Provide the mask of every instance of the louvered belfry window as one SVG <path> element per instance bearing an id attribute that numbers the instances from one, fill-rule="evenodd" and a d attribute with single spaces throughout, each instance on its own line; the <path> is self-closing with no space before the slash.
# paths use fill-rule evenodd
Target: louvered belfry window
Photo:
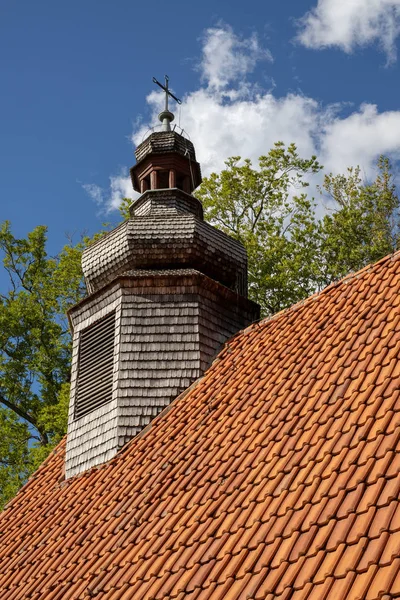
<path id="1" fill-rule="evenodd" d="M 114 352 L 115 328 L 115 311 L 103 318 L 81 332 L 79 346 L 77 390 L 75 404 L 75 418 L 77 419 L 108 402 L 112 399 Z"/>

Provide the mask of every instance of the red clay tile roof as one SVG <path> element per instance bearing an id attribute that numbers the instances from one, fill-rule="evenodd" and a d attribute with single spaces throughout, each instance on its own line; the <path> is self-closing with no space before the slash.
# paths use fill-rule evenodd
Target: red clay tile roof
<path id="1" fill-rule="evenodd" d="M 68 481 L 63 480 L 64 442 L 60 445 L 6 509 L 0 520 L 0 600 L 144 599 L 213 600 L 247 599 L 260 600 L 388 599 L 400 596 L 400 253 L 346 279 L 276 317 L 252 326 L 229 341 L 205 376 L 107 464 Z"/>

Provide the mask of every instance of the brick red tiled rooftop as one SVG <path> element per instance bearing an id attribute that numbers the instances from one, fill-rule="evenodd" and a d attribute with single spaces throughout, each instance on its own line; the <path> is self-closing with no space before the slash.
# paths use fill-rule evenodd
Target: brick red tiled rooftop
<path id="1" fill-rule="evenodd" d="M 400 596 L 400 253 L 396 253 L 268 321 L 254 325 L 231 339 L 204 377 L 153 422 L 150 428 L 132 441 L 108 464 L 65 482 L 63 476 L 64 442 L 58 447 L 2 514 L 0 521 L 0 600 L 68 600 L 86 598 L 114 600 L 175 598 L 192 600 L 253 599 L 262 600 L 387 599 Z"/>

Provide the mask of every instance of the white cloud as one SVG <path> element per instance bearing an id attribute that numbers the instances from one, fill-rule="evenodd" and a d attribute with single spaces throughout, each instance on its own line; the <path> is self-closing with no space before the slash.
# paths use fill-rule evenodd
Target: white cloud
<path id="1" fill-rule="evenodd" d="M 400 111 L 379 112 L 377 106 L 366 104 L 356 109 L 349 115 L 343 118 L 340 105 L 323 106 L 314 99 L 300 94 L 291 93 L 279 98 L 274 90 L 263 91 L 247 83 L 244 76 L 240 82 L 225 83 L 223 93 L 207 80 L 200 88 L 188 94 L 183 100 L 181 121 L 195 146 L 197 158 L 201 165 L 203 175 L 220 170 L 229 156 L 236 155 L 252 159 L 255 164 L 260 155 L 266 154 L 276 141 L 281 140 L 288 144 L 295 141 L 301 154 L 305 159 L 316 153 L 326 170 L 336 173 L 343 172 L 349 166 L 360 165 L 366 177 L 374 176 L 374 164 L 379 154 L 386 154 L 396 159 L 400 158 Z M 116 209 L 123 196 L 133 197 L 130 179 L 123 174 L 110 178 L 110 189 L 100 197 L 110 211 Z M 163 103 L 162 94 L 154 91 L 147 98 L 152 114 L 151 124 L 157 123 L 157 115 Z M 217 38 L 224 37 L 216 30 L 208 30 L 203 56 L 208 56 L 208 46 L 213 47 Z M 134 129 L 132 140 L 137 146 L 142 140 L 149 126 L 142 126 Z M 98 188 L 94 186 L 91 194 L 97 202 Z M 207 68 L 203 67 L 203 73 L 208 73 Z"/>
<path id="2" fill-rule="evenodd" d="M 298 95 L 290 94 L 282 98 L 276 98 L 270 93 L 258 93 L 251 98 L 239 97 L 232 102 L 227 103 L 208 89 L 201 89 L 190 94 L 185 98 L 181 117 L 186 131 L 190 132 L 190 138 L 195 145 L 197 157 L 201 165 L 203 174 L 207 175 L 223 167 L 224 161 L 227 157 L 236 154 L 256 160 L 262 154 L 266 154 L 275 141 L 282 140 L 288 143 L 297 141 L 300 151 L 306 155 L 313 152 L 315 147 L 314 138 L 317 134 L 323 112 L 315 100 Z M 133 134 L 133 142 L 138 145 L 143 137 L 143 129 Z M 154 96 L 148 100 L 153 103 Z M 158 111 L 154 110 L 154 119 Z"/>
<path id="3" fill-rule="evenodd" d="M 373 43 L 378 42 L 387 55 L 389 63 L 396 59 L 396 39 L 400 32 L 400 0 L 318 0 L 317 6 L 307 13 L 299 22 L 300 32 L 298 37 L 299 41 L 307 47 L 319 49 L 331 46 L 339 47 L 346 52 L 351 52 L 358 46 L 363 46 Z"/>
<path id="4" fill-rule="evenodd" d="M 124 168 L 119 175 L 112 176 L 108 177 L 110 181 L 109 188 L 106 190 L 96 184 L 91 183 L 82 185 L 83 188 L 94 202 L 100 207 L 100 213 L 108 213 L 118 209 L 122 199 L 126 197 L 133 200 L 139 196 L 139 194 L 133 190 L 131 180 L 126 174 L 126 170 Z"/>
<path id="5" fill-rule="evenodd" d="M 110 176 L 110 193 L 108 203 L 109 210 L 114 210 L 118 209 L 122 199 L 126 197 L 133 200 L 141 195 L 133 190 L 131 180 L 123 174 L 116 176 Z"/>
<path id="6" fill-rule="evenodd" d="M 202 39 L 202 58 L 199 68 L 201 75 L 202 81 L 206 83 L 207 87 L 215 92 L 223 90 L 230 84 L 239 80 L 239 85 L 249 73 L 253 71 L 257 63 L 261 60 L 273 61 L 271 53 L 260 45 L 258 38 L 255 34 L 246 39 L 236 35 L 230 26 L 225 25 L 220 27 L 206 29 Z"/>
<path id="7" fill-rule="evenodd" d="M 96 184 L 91 183 L 93 184 L 82 184 L 83 188 L 90 197 L 97 205 L 102 206 L 103 206 L 104 202 L 105 202 L 104 197 L 104 191 L 101 187 Z"/>
<path id="8" fill-rule="evenodd" d="M 320 144 L 320 152 L 327 169 L 337 172 L 344 172 L 347 166 L 354 165 L 360 165 L 367 177 L 372 177 L 374 170 L 373 163 L 380 154 L 390 155 L 394 161 L 400 159 L 400 111 L 388 111 L 380 113 L 375 105 L 366 104 L 343 120 L 339 117 L 333 118 L 327 123 L 321 135 Z"/>

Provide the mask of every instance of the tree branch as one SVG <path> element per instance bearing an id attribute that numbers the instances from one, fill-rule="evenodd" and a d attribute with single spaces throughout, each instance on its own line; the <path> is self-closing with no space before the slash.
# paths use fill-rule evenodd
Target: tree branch
<path id="1" fill-rule="evenodd" d="M 261 200 L 260 207 L 257 214 L 253 211 L 253 213 L 255 216 L 254 222 L 253 222 L 251 230 L 254 233 L 257 223 L 264 209 L 264 207 L 266 199 L 267 192 L 264 192 L 264 193 Z"/>
<path id="2" fill-rule="evenodd" d="M 15 404 L 7 399 L 0 393 L 0 403 L 4 404 L 8 408 L 16 414 L 21 418 L 25 420 L 37 430 L 40 436 L 40 440 L 42 444 L 48 444 L 48 437 L 45 431 L 41 430 L 31 415 L 23 410 Z"/>

